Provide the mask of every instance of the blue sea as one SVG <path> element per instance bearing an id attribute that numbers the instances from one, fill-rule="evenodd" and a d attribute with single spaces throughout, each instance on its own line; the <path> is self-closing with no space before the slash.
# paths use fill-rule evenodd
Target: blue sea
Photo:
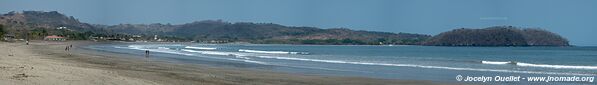
<path id="1" fill-rule="evenodd" d="M 150 51 L 150 59 L 170 61 L 179 63 L 196 64 L 227 67 L 255 69 L 267 70 L 301 74 L 316 75 L 362 77 L 390 79 L 413 80 L 421 80 L 455 82 L 524 84 L 597 84 L 594 82 L 588 82 L 588 78 L 597 76 L 597 47 L 584 47 L 580 46 L 574 47 L 453 47 L 419 46 L 400 45 L 388 46 L 344 45 L 291 45 L 269 44 L 192 44 L 188 43 L 178 44 L 173 43 L 167 44 L 128 43 L 124 44 L 100 44 L 88 46 L 84 48 L 95 50 L 118 53 L 137 55 L 132 57 L 144 58 L 145 50 Z M 531 77 L 580 77 L 587 78 L 586 81 L 581 82 L 577 81 L 573 82 L 567 81 L 531 81 L 524 80 L 514 81 L 497 81 L 496 76 L 503 77 L 509 76 L 526 78 Z M 493 81 L 471 81 L 457 80 L 457 76 L 468 77 L 492 77 Z"/>

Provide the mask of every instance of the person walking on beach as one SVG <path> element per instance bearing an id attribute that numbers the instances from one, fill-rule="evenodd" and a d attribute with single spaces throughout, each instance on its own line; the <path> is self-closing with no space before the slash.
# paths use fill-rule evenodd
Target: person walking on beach
<path id="1" fill-rule="evenodd" d="M 68 45 L 67 47 L 66 45 L 65 50 L 69 56 L 71 55 L 69 51 L 70 49 Z"/>
<path id="2" fill-rule="evenodd" d="M 145 52 L 145 57 L 148 58 L 149 56 L 149 51 L 147 49 Z"/>

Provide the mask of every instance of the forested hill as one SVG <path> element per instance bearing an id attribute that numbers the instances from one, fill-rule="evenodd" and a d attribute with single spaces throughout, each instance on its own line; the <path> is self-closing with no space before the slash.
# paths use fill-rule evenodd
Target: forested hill
<path id="1" fill-rule="evenodd" d="M 447 46 L 569 46 L 567 39 L 562 37 L 557 34 L 544 30 L 536 28 L 526 28 L 522 29 L 511 26 L 497 26 L 493 27 L 490 27 L 482 29 L 471 29 L 463 28 L 441 33 L 431 38 L 422 45 Z"/>
<path id="2" fill-rule="evenodd" d="M 27 36 L 31 39 L 39 39 L 44 36 L 49 35 L 60 35 L 78 39 L 85 39 L 90 36 L 101 36 L 109 35 L 109 37 L 124 37 L 134 35 L 140 35 L 147 39 L 151 39 L 155 35 L 172 39 L 191 41 L 211 41 L 234 42 L 267 43 L 292 44 L 417 44 L 430 37 L 429 35 L 404 33 L 379 32 L 369 31 L 360 31 L 343 28 L 336 28 L 324 29 L 312 27 L 300 27 L 286 26 L 270 23 L 260 23 L 242 22 L 234 23 L 217 20 L 208 20 L 176 25 L 166 24 L 130 24 L 108 25 L 91 25 L 83 22 L 79 22 L 75 17 L 69 16 L 53 11 L 49 12 L 37 11 L 25 11 L 21 12 L 9 12 L 0 16 L 0 24 L 4 25 L 8 33 L 16 35 L 17 39 Z M 65 27 L 68 29 L 55 29 L 59 27 Z"/>
<path id="3" fill-rule="evenodd" d="M 428 35 L 420 34 L 383 32 L 353 30 L 345 28 L 334 28 L 324 29 L 313 27 L 301 27 L 287 26 L 270 23 L 262 23 L 240 22 L 234 23 L 217 20 L 207 20 L 175 25 L 169 24 L 130 24 L 108 25 L 91 25 L 87 23 L 81 22 L 74 17 L 65 15 L 55 11 L 48 12 L 36 11 L 25 11 L 21 12 L 11 12 L 0 15 L 1 35 L 7 34 L 22 39 L 43 39 L 44 36 L 53 35 L 65 36 L 70 39 L 81 40 L 89 39 L 91 37 L 110 37 L 113 39 L 126 40 L 130 40 L 131 36 L 143 36 L 140 38 L 138 37 L 134 40 L 151 40 L 156 35 L 167 41 L 197 41 L 201 42 L 212 41 L 218 41 L 218 43 L 243 42 L 270 44 L 327 44 L 344 45 L 348 44 L 359 45 L 368 44 L 372 45 L 389 44 L 412 45 L 451 46 L 569 46 L 568 41 L 564 38 L 554 33 L 544 30 L 536 28 L 520 28 L 509 26 L 498 26 L 481 29 L 472 29 L 462 28 L 442 33 L 432 37 Z M 60 27 L 64 27 L 67 29 L 56 29 Z"/>
<path id="4" fill-rule="evenodd" d="M 208 20 L 204 21 L 200 21 L 178 25 L 158 24 L 151 24 L 147 25 L 143 24 L 124 24 L 102 27 L 111 32 L 116 32 L 141 35 L 170 35 L 187 39 L 203 41 L 215 40 L 226 41 L 238 41 L 256 43 L 270 43 L 293 44 L 380 44 L 379 42 L 386 44 L 415 44 L 426 39 L 431 36 L 418 34 L 400 33 L 379 32 L 369 31 L 358 31 L 342 28 L 323 29 L 312 27 L 294 27 L 268 23 L 252 23 L 246 22 L 232 23 L 215 20 Z"/>
<path id="5" fill-rule="evenodd" d="M 67 36 L 71 39 L 86 39 L 91 32 L 102 32 L 102 30 L 95 27 L 89 24 L 81 22 L 72 16 L 67 16 L 58 12 L 54 11 L 49 12 L 37 11 L 29 11 L 17 12 L 13 11 L 5 14 L 0 14 L 0 25 L 2 25 L 4 29 L 2 29 L 6 34 L 15 36 L 17 38 L 25 39 L 24 37 L 28 37 L 27 39 L 43 39 L 44 36 L 51 35 L 58 35 Z M 58 27 L 65 27 L 69 29 L 57 30 Z"/>

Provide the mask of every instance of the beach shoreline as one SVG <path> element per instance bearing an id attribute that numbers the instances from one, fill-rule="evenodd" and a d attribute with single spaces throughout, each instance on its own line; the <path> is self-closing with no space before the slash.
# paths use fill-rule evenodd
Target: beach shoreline
<path id="1" fill-rule="evenodd" d="M 444 84 L 455 84 L 451 83 L 430 81 L 412 80 L 381 79 L 357 77 L 344 77 L 330 76 L 312 75 L 294 74 L 261 70 L 256 70 L 237 68 L 218 67 L 198 65 L 192 65 L 152 60 L 133 55 L 105 52 L 83 49 L 81 47 L 94 44 L 102 44 L 119 43 L 117 42 L 108 42 L 106 43 L 85 41 L 53 42 L 39 41 L 33 41 L 30 46 L 23 43 L 13 43 L 1 42 L 0 45 L 12 49 L 3 49 L 0 66 L 2 66 L 2 73 L 4 78 L 0 79 L 3 83 L 0 84 L 47 84 L 48 81 L 51 84 L 118 84 L 137 85 L 141 84 L 146 85 L 160 84 L 183 85 L 191 84 L 214 85 L 279 85 L 392 85 L 396 84 L 417 85 Z M 78 81 L 66 81 L 71 77 L 83 77 Z M 69 45 L 73 45 L 73 49 L 68 52 L 63 49 Z M 36 68 L 33 70 L 19 71 L 20 67 L 27 68 Z M 73 72 L 67 73 L 54 72 L 68 70 Z M 48 74 L 59 74 L 67 77 L 53 76 Z M 11 53 L 15 53 L 13 56 L 7 56 Z M 27 58 L 14 56 L 28 56 Z M 16 76 L 20 79 L 11 78 Z M 9 51 L 19 51 L 17 52 L 7 52 Z M 75 74 L 84 74 L 82 75 L 73 75 Z"/>

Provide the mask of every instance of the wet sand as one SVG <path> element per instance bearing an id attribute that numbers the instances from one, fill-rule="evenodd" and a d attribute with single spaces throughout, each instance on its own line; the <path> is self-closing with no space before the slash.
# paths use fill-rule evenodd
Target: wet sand
<path id="1" fill-rule="evenodd" d="M 184 64 L 153 60 L 132 55 L 95 51 L 82 49 L 79 47 L 91 44 L 98 44 L 97 42 L 83 41 L 57 42 L 33 41 L 29 46 L 22 43 L 14 43 L 0 42 L 0 77 L 0 85 L 48 84 L 55 85 L 63 85 L 67 84 L 82 85 L 103 85 L 107 84 L 122 85 L 152 85 L 156 84 L 163 85 L 428 85 L 457 84 L 455 83 L 438 82 L 414 80 L 378 79 L 373 78 L 326 76 L 314 75 L 294 74 L 251 69 L 220 67 Z M 69 51 L 64 51 L 65 47 L 72 44 L 74 47 Z"/>

